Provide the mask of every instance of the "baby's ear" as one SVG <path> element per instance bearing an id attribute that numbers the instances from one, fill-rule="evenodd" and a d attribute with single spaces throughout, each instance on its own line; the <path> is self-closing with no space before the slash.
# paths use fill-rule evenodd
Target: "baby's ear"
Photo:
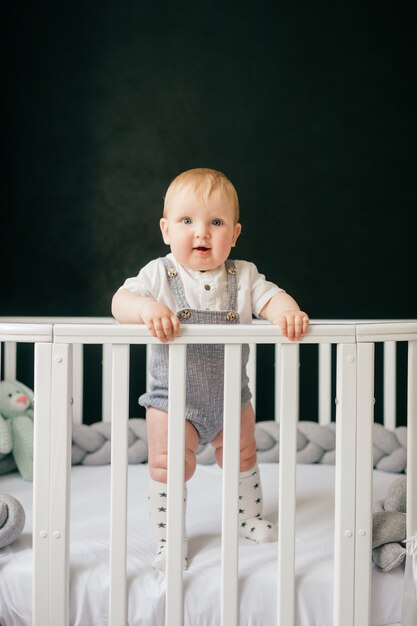
<path id="1" fill-rule="evenodd" d="M 241 228 L 242 228 L 240 223 L 237 223 L 235 226 L 234 233 L 232 241 L 232 246 L 233 248 L 236 244 L 236 242 L 241 232 Z"/>
<path id="2" fill-rule="evenodd" d="M 170 243 L 168 231 L 168 222 L 166 218 L 161 218 L 160 221 L 160 227 L 162 234 L 163 240 L 165 244 L 169 245 Z"/>

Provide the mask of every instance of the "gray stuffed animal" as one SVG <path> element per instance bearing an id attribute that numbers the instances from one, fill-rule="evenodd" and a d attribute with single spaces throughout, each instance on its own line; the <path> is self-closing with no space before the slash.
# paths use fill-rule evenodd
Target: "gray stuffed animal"
<path id="1" fill-rule="evenodd" d="M 12 496 L 8 495 L 0 494 L 0 549 L 11 543 L 19 536 L 23 529 L 25 522 L 25 512 L 20 502 Z"/>
<path id="2" fill-rule="evenodd" d="M 373 507 L 373 532 L 372 555 L 373 561 L 377 568 L 385 572 L 389 571 L 402 563 L 405 558 L 406 553 L 406 549 L 402 542 L 406 540 L 406 476 L 402 475 L 395 480 L 390 486 L 384 500 L 376 501 Z"/>
<path id="3" fill-rule="evenodd" d="M 2 474 L 13 468 L 12 460 L 15 463 L 22 477 L 26 480 L 31 481 L 33 476 L 33 392 L 21 382 L 15 381 L 0 381 L 0 458 L 2 466 L 6 461 L 6 468 L 0 467 Z"/>

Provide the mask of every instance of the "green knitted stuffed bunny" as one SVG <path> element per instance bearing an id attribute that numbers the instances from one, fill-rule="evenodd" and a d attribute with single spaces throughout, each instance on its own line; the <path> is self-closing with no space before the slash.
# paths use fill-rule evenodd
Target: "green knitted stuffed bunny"
<path id="1" fill-rule="evenodd" d="M 33 477 L 33 392 L 23 384 L 17 381 L 0 381 L 0 455 L 11 455 L 21 475 L 25 480 L 31 481 Z"/>

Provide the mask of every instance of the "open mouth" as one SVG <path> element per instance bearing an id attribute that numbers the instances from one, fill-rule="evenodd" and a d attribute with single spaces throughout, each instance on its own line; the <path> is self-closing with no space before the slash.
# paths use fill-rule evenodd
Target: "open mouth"
<path id="1" fill-rule="evenodd" d="M 192 249 L 199 251 L 200 252 L 207 252 L 211 249 L 203 246 L 199 246 Z"/>

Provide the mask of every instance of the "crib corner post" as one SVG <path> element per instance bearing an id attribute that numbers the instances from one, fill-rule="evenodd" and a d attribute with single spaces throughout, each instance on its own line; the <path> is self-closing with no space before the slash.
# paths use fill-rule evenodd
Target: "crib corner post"
<path id="1" fill-rule="evenodd" d="M 357 412 L 356 435 L 356 501 L 355 564 L 355 597 L 354 624 L 366 626 L 370 624 L 371 608 L 370 602 L 371 586 L 372 540 L 373 446 L 374 390 L 374 343 L 357 343 Z"/>
<path id="2" fill-rule="evenodd" d="M 36 344 L 35 351 L 35 375 L 34 456 L 34 527 L 33 532 L 34 558 L 33 613 L 33 626 L 66 626 L 69 622 L 69 499 L 71 456 L 71 397 L 72 393 L 71 384 L 72 351 L 70 344 Z"/>
<path id="3" fill-rule="evenodd" d="M 51 392 L 52 376 L 51 369 L 53 344 L 49 343 L 35 344 L 34 413 L 34 463 L 33 486 L 33 579 L 32 594 L 33 602 L 32 614 L 33 626 L 52 626 L 49 619 L 50 559 L 50 456 L 51 434 Z"/>
<path id="4" fill-rule="evenodd" d="M 50 624 L 54 626 L 66 626 L 69 622 L 69 528 L 71 452 L 72 436 L 72 409 L 71 405 L 72 389 L 72 345 L 54 343 L 52 350 L 52 373 L 51 418 L 50 473 L 51 478 L 50 491 L 50 530 L 49 534 L 50 554 Z"/>

